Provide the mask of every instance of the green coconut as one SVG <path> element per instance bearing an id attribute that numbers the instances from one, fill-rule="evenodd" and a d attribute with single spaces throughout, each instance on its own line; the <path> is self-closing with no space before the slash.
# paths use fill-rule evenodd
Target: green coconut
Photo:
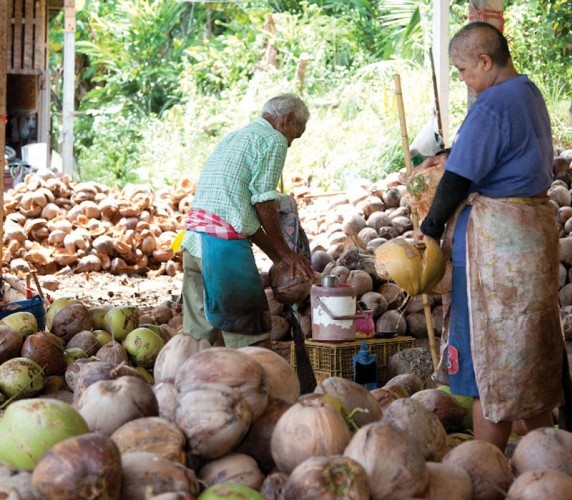
<path id="1" fill-rule="evenodd" d="M 97 339 L 97 340 L 101 347 L 107 344 L 113 340 L 113 339 L 110 333 L 102 329 L 95 329 L 92 333 Z"/>
<path id="2" fill-rule="evenodd" d="M 21 357 L 17 357 L 9 360 L 0 365 L 0 391 L 9 398 L 21 399 L 33 396 L 41 392 L 44 387 L 45 377 L 42 367 L 37 363 L 29 358 Z"/>
<path id="3" fill-rule="evenodd" d="M 64 350 L 64 356 L 66 367 L 70 365 L 75 361 L 82 358 L 87 358 L 88 356 L 84 350 L 78 347 L 75 347 Z"/>
<path id="4" fill-rule="evenodd" d="M 130 332 L 139 326 L 139 313 L 137 307 L 133 306 L 114 307 L 104 315 L 103 322 L 103 328 L 112 335 L 113 339 L 117 341 L 123 341 Z"/>
<path id="5" fill-rule="evenodd" d="M 149 328 L 140 327 L 131 331 L 125 338 L 124 345 L 126 351 L 136 365 L 141 367 L 148 368 L 153 366 L 159 352 L 165 344 L 162 338 Z"/>
<path id="6" fill-rule="evenodd" d="M 10 327 L 16 330 L 21 333 L 24 337 L 38 332 L 38 326 L 36 317 L 32 313 L 24 311 L 19 311 L 11 314 L 2 319 L 1 323 Z"/>
<path id="7" fill-rule="evenodd" d="M 37 398 L 17 401 L 9 405 L 0 421 L 0 461 L 14 467 L 26 469 L 33 469 L 39 458 L 55 444 L 69 437 L 89 433 L 88 425 L 80 414 L 68 404 L 54 399 L 41 399 Z"/>
<path id="8" fill-rule="evenodd" d="M 257 491 L 249 487 L 238 484 L 226 484 L 222 483 L 208 488 L 199 495 L 198 500 L 264 500 L 264 496 Z"/>
<path id="9" fill-rule="evenodd" d="M 93 306 L 88 308 L 88 312 L 92 320 L 93 328 L 98 330 L 103 329 L 104 325 L 104 319 L 105 315 L 110 309 L 110 307 L 97 306 Z"/>

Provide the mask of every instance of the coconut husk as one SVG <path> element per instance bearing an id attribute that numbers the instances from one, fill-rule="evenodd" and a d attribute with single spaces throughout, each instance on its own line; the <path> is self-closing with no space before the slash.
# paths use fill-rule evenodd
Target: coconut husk
<path id="1" fill-rule="evenodd" d="M 445 170 L 442 165 L 427 167 L 419 167 L 414 169 L 406 184 L 406 189 L 404 193 L 412 208 L 416 210 L 420 220 L 423 220 L 427 215 L 431 206 L 438 185 Z"/>

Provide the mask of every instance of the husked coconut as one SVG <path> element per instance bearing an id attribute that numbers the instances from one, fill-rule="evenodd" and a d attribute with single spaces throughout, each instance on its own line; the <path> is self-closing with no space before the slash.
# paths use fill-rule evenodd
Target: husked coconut
<path id="1" fill-rule="evenodd" d="M 525 472 L 517 477 L 508 491 L 507 498 L 511 500 L 529 500 L 552 499 L 565 499 L 571 497 L 572 487 L 572 476 L 561 471 L 552 469 L 533 469 Z"/>
<path id="2" fill-rule="evenodd" d="M 453 432 L 464 428 L 463 422 L 469 411 L 462 406 L 453 396 L 439 389 L 425 389 L 414 393 L 412 399 L 419 401 L 428 411 L 435 413 L 447 431 L 448 432 Z"/>
<path id="3" fill-rule="evenodd" d="M 519 441 L 512 457 L 511 463 L 517 473 L 521 474 L 527 471 L 537 469 L 551 469 L 558 470 L 572 476 L 572 433 L 561 429 L 547 427 L 534 430 L 530 432 Z"/>
<path id="4" fill-rule="evenodd" d="M 473 486 L 473 499 L 478 500 L 502 500 L 506 496 L 501 492 L 508 490 L 513 480 L 513 475 L 507 458 L 496 446 L 488 442 L 480 440 L 471 440 L 460 444 L 448 452 L 442 460 L 442 464 L 459 466 L 466 470 L 470 476 Z"/>
<path id="5" fill-rule="evenodd" d="M 202 468 L 199 473 L 199 478 L 206 483 L 208 487 L 218 484 L 238 484 L 258 490 L 264 480 L 264 476 L 253 458 L 245 454 L 237 453 L 230 453 L 222 457 L 211 461 Z"/>
<path id="6" fill-rule="evenodd" d="M 417 441 L 420 450 L 426 460 L 436 461 L 440 461 L 448 451 L 447 436 L 445 429 L 438 418 L 435 414 L 427 410 L 417 401 L 410 398 L 401 398 L 391 403 L 385 410 L 383 416 L 383 420 L 391 423 L 406 432 Z"/>
<path id="7" fill-rule="evenodd" d="M 243 395 L 245 401 L 248 405 L 254 420 L 262 414 L 268 402 L 268 390 L 265 378 L 265 372 L 261 365 L 251 357 L 243 352 L 228 348 L 207 348 L 192 356 L 180 366 L 175 378 L 175 382 L 177 389 L 181 395 L 185 394 L 190 387 L 198 383 L 214 383 L 223 384 L 236 389 Z"/>
<path id="8" fill-rule="evenodd" d="M 423 497 L 435 500 L 447 500 L 451 499 L 460 500 L 473 500 L 473 488 L 471 478 L 465 469 L 457 466 L 433 462 L 428 462 L 427 466 L 429 473 L 429 482 Z"/>
<path id="9" fill-rule="evenodd" d="M 419 496 L 424 492 L 429 480 L 429 473 L 422 453 L 417 442 L 404 431 L 389 422 L 381 421 L 364 426 L 354 435 L 344 452 L 344 456 L 352 458 L 363 466 L 367 474 L 370 493 L 371 497 L 381 500 L 390 500 L 401 496 L 405 498 Z"/>

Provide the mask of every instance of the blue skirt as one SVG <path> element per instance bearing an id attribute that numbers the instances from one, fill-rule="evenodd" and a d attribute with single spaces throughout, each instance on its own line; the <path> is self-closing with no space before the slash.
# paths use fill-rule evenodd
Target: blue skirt
<path id="1" fill-rule="evenodd" d="M 224 240 L 201 232 L 202 264 L 202 271 L 205 293 L 205 313 L 208 321 L 214 326 L 226 332 L 254 335 L 270 332 L 272 327 L 270 311 L 260 275 L 257 268 L 249 239 Z"/>
<path id="2" fill-rule="evenodd" d="M 453 260 L 451 306 L 449 330 L 449 344 L 447 354 L 447 362 L 450 387 L 452 393 L 465 396 L 478 397 L 478 393 L 471 355 L 470 328 L 467 288 L 466 265 L 466 233 L 471 206 L 466 206 L 460 213 L 454 230 L 452 260 Z"/>

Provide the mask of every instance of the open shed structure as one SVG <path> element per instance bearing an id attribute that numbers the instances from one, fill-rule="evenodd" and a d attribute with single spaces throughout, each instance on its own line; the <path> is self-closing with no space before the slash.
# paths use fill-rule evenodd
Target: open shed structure
<path id="1" fill-rule="evenodd" d="M 73 102 L 75 11 L 75 0 L 0 0 L 0 151 L 8 144 L 20 154 L 22 146 L 35 143 L 44 144 L 46 149 L 50 143 L 50 75 L 48 65 L 48 38 L 49 20 L 61 10 L 65 11 L 64 58 L 64 94 L 62 126 L 63 134 L 62 143 L 63 171 L 70 174 L 73 169 Z M 449 35 L 449 2 L 442 0 L 433 0 L 433 48 L 437 81 L 441 107 L 441 116 L 445 141 L 447 142 L 449 83 L 449 68 L 447 48 Z M 486 21 L 500 28 L 503 24 L 503 0 L 468 0 L 468 21 Z M 213 1 L 209 0 L 190 0 L 195 1 Z"/>

